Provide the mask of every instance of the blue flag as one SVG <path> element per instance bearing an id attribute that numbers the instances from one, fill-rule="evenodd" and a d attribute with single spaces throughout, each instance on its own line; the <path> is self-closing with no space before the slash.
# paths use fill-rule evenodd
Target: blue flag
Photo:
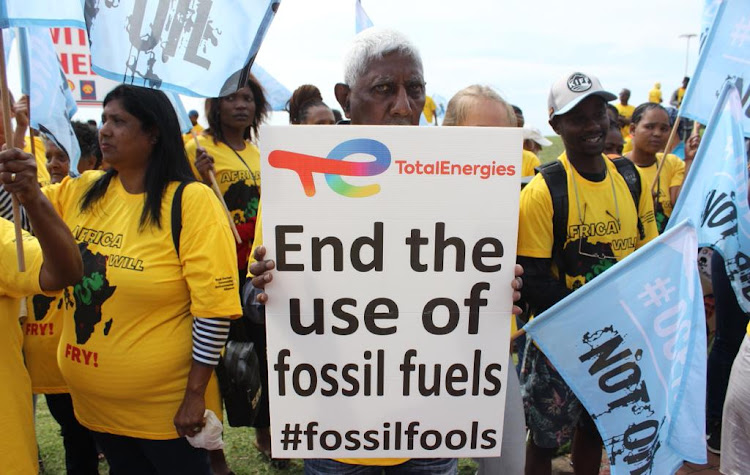
<path id="1" fill-rule="evenodd" d="M 698 240 L 700 246 L 709 246 L 720 252 L 725 261 L 726 270 L 740 305 L 745 312 L 750 312 L 750 210 L 748 206 L 747 179 L 747 166 L 741 124 L 742 108 L 738 92 L 731 82 L 726 82 L 703 137 L 693 164 L 683 185 L 682 190 L 670 218 L 670 223 L 690 219 L 698 224 Z"/>
<path id="2" fill-rule="evenodd" d="M 12 44 L 15 39 L 15 31 L 12 29 L 6 28 L 8 29 L 2 29 L 3 41 L 5 64 L 7 65 L 9 62 L 9 58 Z"/>
<path id="3" fill-rule="evenodd" d="M 165 94 L 172 104 L 178 119 L 180 129 L 183 134 L 187 133 L 191 130 L 193 126 L 188 114 L 180 97 L 176 93 L 169 91 L 165 91 Z"/>
<path id="4" fill-rule="evenodd" d="M 713 23 L 703 45 L 695 72 L 688 86 L 681 108 L 681 115 L 705 124 L 707 123 L 725 81 L 729 79 L 737 81 L 745 110 L 741 120 L 745 133 L 750 135 L 750 3 L 746 0 L 725 0 L 719 4 Z"/>
<path id="5" fill-rule="evenodd" d="M 93 68 L 97 74 L 116 81 L 140 86 L 170 90 L 185 95 L 203 97 L 217 97 L 233 93 L 244 84 L 251 65 L 281 0 L 209 1 L 168 1 L 122 0 L 117 2 L 100 2 L 98 11 L 87 16 Z"/>
<path id="6" fill-rule="evenodd" d="M 18 37 L 22 82 L 22 94 L 29 94 L 30 126 L 43 133 L 67 153 L 70 161 L 70 174 L 78 176 L 78 163 L 80 156 L 80 147 L 70 122 L 77 109 L 76 104 L 54 48 L 49 29 L 41 27 L 18 28 Z"/>
<path id="7" fill-rule="evenodd" d="M 36 26 L 51 27 L 62 27 L 67 26 L 79 28 L 85 28 L 84 15 L 84 0 L 5 0 L 1 0 L 0 5 L 0 28 Z"/>
<path id="8" fill-rule="evenodd" d="M 287 88 L 272 76 L 263 68 L 257 64 L 253 64 L 251 71 L 263 88 L 265 92 L 265 97 L 267 101 L 271 106 L 273 111 L 278 111 L 285 110 L 286 103 L 290 98 L 292 94 Z"/>
<path id="9" fill-rule="evenodd" d="M 355 32 L 358 33 L 375 25 L 373 23 L 365 11 L 361 3 L 361 0 L 356 0 L 355 5 Z"/>
<path id="10" fill-rule="evenodd" d="M 523 327 L 558 371 L 594 419 L 609 456 L 612 474 L 674 474 L 685 460 L 697 463 L 706 463 L 705 432 L 706 342 L 704 309 L 697 265 L 697 245 L 695 229 L 690 221 L 683 221 L 619 263 Z"/>
<path id="11" fill-rule="evenodd" d="M 704 5 L 701 17 L 699 44 L 699 52 L 702 51 L 703 46 L 710 30 L 719 7 L 723 0 L 704 0 Z"/>

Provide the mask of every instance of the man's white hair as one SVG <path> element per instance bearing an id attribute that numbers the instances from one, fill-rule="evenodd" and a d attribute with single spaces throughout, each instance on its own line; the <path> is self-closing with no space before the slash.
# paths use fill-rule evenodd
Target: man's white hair
<path id="1" fill-rule="evenodd" d="M 354 87 L 359 78 L 366 72 L 371 62 L 376 59 L 380 59 L 389 54 L 396 52 L 413 59 L 422 70 L 422 60 L 419 52 L 406 36 L 396 30 L 376 27 L 371 27 L 361 32 L 355 36 L 353 43 L 346 55 L 344 61 L 344 78 L 349 88 Z"/>

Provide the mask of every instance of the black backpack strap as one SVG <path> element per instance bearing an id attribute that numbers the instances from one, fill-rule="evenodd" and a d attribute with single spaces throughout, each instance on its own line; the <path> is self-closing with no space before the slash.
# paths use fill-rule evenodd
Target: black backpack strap
<path id="1" fill-rule="evenodd" d="M 645 230 L 639 215 L 639 206 L 641 195 L 641 177 L 634 163 L 627 158 L 623 157 L 612 159 L 618 171 L 624 179 L 628 187 L 635 205 L 637 219 L 637 223 L 640 239 L 645 239 Z"/>
<path id="2" fill-rule="evenodd" d="M 549 190 L 552 202 L 553 210 L 553 240 L 552 259 L 557 268 L 560 280 L 565 285 L 565 269 L 563 255 L 563 248 L 567 239 L 568 203 L 567 180 L 567 174 L 564 167 L 560 161 L 555 160 L 546 164 L 536 168 L 536 171 L 541 174 L 545 181 Z"/>
<path id="3" fill-rule="evenodd" d="M 182 197 L 184 189 L 188 182 L 180 182 L 173 196 L 171 215 L 171 226 L 173 243 L 178 257 L 180 253 L 180 238 L 182 226 Z"/>

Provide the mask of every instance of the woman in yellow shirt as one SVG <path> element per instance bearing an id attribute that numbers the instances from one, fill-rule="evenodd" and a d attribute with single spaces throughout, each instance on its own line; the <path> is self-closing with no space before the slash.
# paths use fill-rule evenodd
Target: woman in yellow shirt
<path id="1" fill-rule="evenodd" d="M 194 182 L 188 166 L 175 112 L 163 92 L 121 84 L 105 97 L 99 140 L 104 159 L 112 166 L 107 172 L 90 171 L 75 179 L 68 178 L 43 190 L 74 235 L 84 262 L 84 278 L 63 293 L 64 323 L 58 349 L 58 364 L 69 389 L 78 421 L 93 432 L 114 473 L 177 473 L 209 475 L 211 471 L 206 450 L 194 448 L 183 436 L 194 437 L 204 428 L 204 410 L 220 411 L 214 368 L 227 335 L 230 320 L 240 314 L 234 251 L 231 234 L 220 205 L 207 187 Z"/>
<path id="2" fill-rule="evenodd" d="M 669 116 L 666 110 L 660 105 L 652 102 L 648 102 L 638 106 L 633 113 L 630 127 L 632 138 L 633 150 L 624 154 L 638 167 L 642 178 L 652 191 L 654 199 L 654 209 L 658 232 L 662 233 L 666 228 L 684 179 L 697 151 L 700 141 L 700 137 L 696 135 L 689 138 L 685 147 L 685 161 L 680 160 L 677 156 L 671 154 L 663 155 L 670 134 L 671 126 Z M 659 172 L 659 162 L 663 163 Z"/>
<path id="3" fill-rule="evenodd" d="M 261 190 L 260 171 L 260 158 L 258 148 L 253 142 L 257 140 L 258 128 L 270 111 L 270 107 L 265 98 L 263 90 L 256 78 L 251 74 L 245 86 L 233 94 L 219 98 L 210 98 L 206 100 L 206 116 L 209 126 L 197 139 L 186 144 L 187 155 L 195 177 L 207 184 L 211 183 L 211 173 L 215 177 L 242 241 L 237 247 L 237 259 L 241 280 L 246 273 L 248 254 L 253 240 L 257 210 Z"/>
<path id="4" fill-rule="evenodd" d="M 196 177 L 209 185 L 214 176 L 242 241 L 236 247 L 238 277 L 241 289 L 246 277 L 248 257 L 253 241 L 261 190 L 260 161 L 259 150 L 253 142 L 257 140 L 258 128 L 271 110 L 265 98 L 264 91 L 255 77 L 250 75 L 245 86 L 233 94 L 219 98 L 206 99 L 206 116 L 209 126 L 197 139 L 189 142 L 185 145 L 190 164 Z M 243 321 L 241 326 L 235 325 L 232 331 L 232 339 L 245 340 L 249 338 L 254 342 L 260 365 L 263 385 L 267 388 L 265 327 Z M 260 408 L 253 425 L 256 429 L 256 445 L 263 454 L 270 457 L 270 418 L 267 393 L 263 391 L 259 402 Z M 214 471 L 221 475 L 229 471 L 221 451 L 211 452 Z"/>
<path id="5" fill-rule="evenodd" d="M 20 272 L 17 264 L 15 235 L 12 222 L 0 218 L 0 382 L 0 408 L 0 425 L 3 429 L 0 434 L 0 474 L 32 474 L 38 471 L 37 449 L 34 432 L 30 379 L 25 367 L 21 349 L 22 333 L 18 318 L 21 298 L 37 293 L 56 291 L 79 280 L 82 274 L 81 257 L 69 230 L 38 188 L 35 158 L 16 149 L 0 152 L 0 181 L 8 192 L 15 193 L 25 208 L 36 234 L 36 239 L 24 233 L 23 245 L 26 268 L 25 272 Z"/>

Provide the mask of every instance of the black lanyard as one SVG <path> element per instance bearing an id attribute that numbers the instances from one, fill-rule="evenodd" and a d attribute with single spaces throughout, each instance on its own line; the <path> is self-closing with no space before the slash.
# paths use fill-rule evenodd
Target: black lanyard
<path id="1" fill-rule="evenodd" d="M 257 182 L 255 175 L 252 171 L 249 166 L 237 151 L 227 143 L 223 142 L 230 150 L 232 150 L 237 157 L 243 164 L 247 169 L 250 175 L 253 180 L 253 183 L 256 188 L 258 187 Z M 250 144 L 246 144 L 246 149 L 248 145 Z"/>

